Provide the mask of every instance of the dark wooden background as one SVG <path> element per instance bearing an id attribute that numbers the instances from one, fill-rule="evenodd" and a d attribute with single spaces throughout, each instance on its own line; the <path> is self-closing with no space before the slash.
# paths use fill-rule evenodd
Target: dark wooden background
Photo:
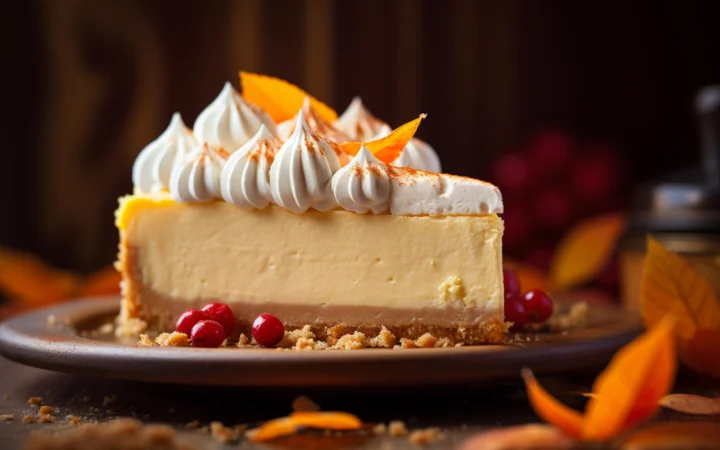
<path id="1" fill-rule="evenodd" d="M 430 115 L 418 134 L 437 148 L 447 172 L 487 178 L 492 160 L 519 144 L 533 131 L 546 126 L 561 128 L 581 139 L 609 142 L 623 151 L 633 183 L 696 162 L 697 146 L 691 99 L 698 87 L 720 80 L 720 29 L 717 25 L 719 1 L 573 1 L 567 0 L 405 1 L 147 1 L 41 0 L 3 5 L 2 124 L 0 155 L 0 245 L 35 251 L 53 263 L 80 270 L 90 270 L 113 261 L 117 237 L 111 221 L 118 196 L 131 190 L 130 169 L 136 153 L 165 127 L 173 111 L 180 111 L 189 124 L 228 79 L 237 84 L 237 69 L 261 72 L 289 79 L 341 111 L 353 96 L 360 93 L 373 112 L 395 126 L 425 111 Z"/>

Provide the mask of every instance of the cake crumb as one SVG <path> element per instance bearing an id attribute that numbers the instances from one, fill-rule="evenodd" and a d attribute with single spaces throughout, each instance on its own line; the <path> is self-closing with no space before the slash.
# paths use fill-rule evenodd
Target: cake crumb
<path id="1" fill-rule="evenodd" d="M 435 427 L 431 427 L 423 430 L 416 430 L 410 433 L 409 439 L 413 444 L 420 445 L 426 445 L 445 438 L 445 434 L 441 432 L 439 428 Z"/>
<path id="2" fill-rule="evenodd" d="M 237 346 L 237 347 L 242 348 L 251 346 L 249 338 L 244 334 L 241 333 L 238 339 Z"/>
<path id="3" fill-rule="evenodd" d="M 108 396 L 104 396 L 102 404 L 103 407 L 106 407 L 112 405 L 116 403 L 117 399 L 116 395 L 110 395 Z"/>
<path id="4" fill-rule="evenodd" d="M 396 343 L 396 339 L 395 335 L 391 332 L 383 325 L 378 335 L 368 340 L 369 347 L 380 348 L 393 348 Z"/>
<path id="5" fill-rule="evenodd" d="M 32 415 L 25 415 L 23 419 L 23 422 L 26 423 L 34 423 L 35 421 L 35 417 Z"/>
<path id="6" fill-rule="evenodd" d="M 175 431 L 167 425 L 144 425 L 137 419 L 121 418 L 100 424 L 89 424 L 59 433 L 36 433 L 30 436 L 27 447 L 28 450 L 55 450 L 71 448 L 80 449 L 96 449 L 111 448 L 117 450 L 143 449 L 188 450 L 189 446 L 177 442 Z"/>
<path id="7" fill-rule="evenodd" d="M 211 436 L 217 441 L 223 443 L 228 443 L 232 441 L 238 440 L 239 436 L 238 430 L 231 428 L 225 427 L 222 423 L 217 421 L 210 422 L 210 428 Z"/>
<path id="8" fill-rule="evenodd" d="M 184 333 L 176 332 L 170 333 L 161 333 L 155 340 L 155 344 L 166 347 L 185 347 L 189 346 L 189 340 L 188 336 Z"/>
<path id="9" fill-rule="evenodd" d="M 301 395 L 294 399 L 292 403 L 292 411 L 320 411 L 321 409 L 318 404 L 317 404 L 305 395 Z"/>
<path id="10" fill-rule="evenodd" d="M 305 344 L 302 346 L 305 347 L 308 341 L 312 339 L 314 343 L 315 335 L 311 330 L 310 325 L 305 325 L 303 328 L 289 331 L 286 331 L 284 336 L 282 340 L 278 345 L 278 347 L 283 347 L 290 348 L 295 347 L 299 339 L 304 339 Z"/>
<path id="11" fill-rule="evenodd" d="M 434 347 L 438 340 L 436 337 L 429 333 L 426 333 L 421 336 L 415 340 L 415 346 L 422 348 L 429 348 Z"/>
<path id="12" fill-rule="evenodd" d="M 47 325 L 50 326 L 55 326 L 57 321 L 56 316 L 54 315 L 48 315 L 47 318 Z"/>
<path id="13" fill-rule="evenodd" d="M 43 397 L 30 397 L 28 400 L 28 404 L 29 404 L 32 406 L 36 406 L 42 404 L 43 399 L 41 398 Z"/>
<path id="14" fill-rule="evenodd" d="M 185 426 L 186 429 L 198 429 L 200 425 L 200 423 L 198 420 L 195 420 L 188 422 Z"/>
<path id="15" fill-rule="evenodd" d="M 391 421 L 388 426 L 388 430 L 390 435 L 394 437 L 398 437 L 407 435 L 408 431 L 404 422 L 400 421 Z"/>
<path id="16" fill-rule="evenodd" d="M 55 412 L 55 408 L 50 406 L 44 405 L 40 407 L 39 412 L 41 414 L 52 414 Z"/>
<path id="17" fill-rule="evenodd" d="M 38 421 L 41 423 L 54 423 L 55 421 L 55 417 L 50 414 L 40 414 L 38 418 Z"/>
<path id="18" fill-rule="evenodd" d="M 135 345 L 142 346 L 153 346 L 154 344 L 153 340 L 146 334 L 141 334 L 139 337 L 139 342 Z"/>
<path id="19" fill-rule="evenodd" d="M 14 416 L 11 414 L 0 414 L 0 421 L 12 421 L 14 420 Z"/>
<path id="20" fill-rule="evenodd" d="M 387 426 L 383 423 L 378 423 L 378 424 L 374 426 L 372 430 L 375 435 L 381 435 L 386 433 L 387 431 Z"/>
<path id="21" fill-rule="evenodd" d="M 550 330 L 556 332 L 560 332 L 580 328 L 586 325 L 589 308 L 588 303 L 584 301 L 580 301 L 573 304 L 570 309 L 566 314 L 561 314 L 550 318 L 547 324 Z"/>
<path id="22" fill-rule="evenodd" d="M 339 349 L 350 350 L 354 350 L 358 349 L 367 348 L 368 346 L 367 338 L 365 334 L 356 330 L 353 334 L 346 334 L 340 337 L 337 341 L 333 348 Z"/>
<path id="23" fill-rule="evenodd" d="M 296 350 L 312 350 L 315 348 L 315 344 L 316 344 L 313 338 L 311 338 L 299 337 L 296 341 L 295 345 L 293 348 Z"/>
<path id="24" fill-rule="evenodd" d="M 117 337 L 133 337 L 138 336 L 147 331 L 149 325 L 145 321 L 138 318 L 123 318 L 115 329 L 115 333 Z"/>
<path id="25" fill-rule="evenodd" d="M 80 417 L 71 415 L 67 415 L 65 418 L 66 421 L 72 426 L 77 426 L 80 422 Z"/>

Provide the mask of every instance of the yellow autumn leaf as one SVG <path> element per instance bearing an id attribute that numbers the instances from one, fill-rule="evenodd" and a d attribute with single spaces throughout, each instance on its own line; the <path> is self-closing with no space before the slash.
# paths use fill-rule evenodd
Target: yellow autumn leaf
<path id="1" fill-rule="evenodd" d="M 0 292 L 12 300 L 20 303 L 26 308 L 41 306 L 63 300 L 75 290 L 80 283 L 79 277 L 72 273 L 57 269 L 31 254 L 13 250 L 0 249 Z"/>
<path id="2" fill-rule="evenodd" d="M 282 122 L 291 119 L 302 106 L 306 97 L 310 98 L 311 106 L 325 122 L 333 123 L 338 117 L 336 112 L 327 105 L 307 93 L 300 88 L 288 82 L 281 79 L 264 75 L 240 71 L 240 81 L 242 88 L 242 96 L 248 101 L 258 106 L 267 112 L 276 123 Z"/>
<path id="3" fill-rule="evenodd" d="M 407 144 L 414 136 L 422 120 L 428 116 L 425 114 L 421 114 L 418 118 L 404 124 L 394 130 L 386 137 L 376 140 L 363 143 L 359 142 L 349 142 L 343 143 L 339 146 L 344 152 L 352 156 L 356 155 L 363 145 L 375 156 L 386 163 L 390 163 L 398 157 Z"/>
<path id="4" fill-rule="evenodd" d="M 641 309 L 644 321 L 647 326 L 657 323 L 667 314 L 672 314 L 678 322 L 676 333 L 681 340 L 686 341 L 692 338 L 700 330 L 720 330 L 720 305 L 706 280 L 699 276 L 683 257 L 667 250 L 660 242 L 649 236 L 647 242 L 647 250 L 641 286 Z"/>
<path id="5" fill-rule="evenodd" d="M 544 272 L 528 264 L 509 258 L 503 257 L 503 267 L 514 271 L 518 279 L 522 292 L 533 289 L 540 289 L 546 291 L 550 291 L 550 286 L 548 278 Z"/>
<path id="6" fill-rule="evenodd" d="M 557 247 L 551 266 L 550 275 L 551 283 L 554 289 L 560 291 L 588 282 L 601 273 L 613 253 L 617 241 L 625 226 L 625 218 L 619 214 L 610 214 L 582 221 L 563 237 Z"/>

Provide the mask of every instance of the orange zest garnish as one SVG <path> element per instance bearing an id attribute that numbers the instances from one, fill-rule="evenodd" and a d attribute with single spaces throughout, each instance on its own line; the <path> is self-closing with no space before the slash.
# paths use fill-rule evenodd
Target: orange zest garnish
<path id="1" fill-rule="evenodd" d="M 578 412 L 566 406 L 558 401 L 551 395 L 539 384 L 530 370 L 526 368 L 522 370 L 522 374 L 526 387 L 528 397 L 533 408 L 540 417 L 555 426 L 568 436 L 580 438 L 582 431 L 582 415 Z"/>
<path id="2" fill-rule="evenodd" d="M 281 437 L 294 434 L 299 428 L 304 427 L 331 430 L 354 430 L 362 428 L 362 421 L 354 415 L 344 412 L 297 411 L 293 413 L 289 416 L 271 420 L 266 422 L 256 429 L 250 432 L 251 440 L 255 442 L 267 441 Z"/>
<path id="3" fill-rule="evenodd" d="M 392 133 L 385 137 L 380 139 L 364 143 L 358 142 L 347 142 L 340 145 L 342 150 L 352 156 L 355 156 L 363 145 L 377 158 L 386 163 L 390 163 L 398 157 L 407 144 L 414 136 L 420 124 L 421 120 L 428 116 L 422 113 L 418 118 L 407 123 L 395 129 Z"/>
<path id="4" fill-rule="evenodd" d="M 672 387 L 676 370 L 675 347 L 673 333 L 675 321 L 668 317 L 619 351 L 605 370 L 596 380 L 593 389 L 594 397 L 589 400 L 583 423 L 583 437 L 588 440 L 606 441 L 626 430 L 648 419 L 658 408 L 658 402 L 669 392 Z"/>
<path id="5" fill-rule="evenodd" d="M 242 96 L 248 101 L 258 106 L 267 112 L 276 123 L 291 119 L 300 109 L 306 96 L 310 98 L 312 108 L 326 121 L 331 123 L 338 119 L 337 113 L 330 107 L 310 95 L 295 85 L 281 79 L 264 75 L 241 71 L 239 75 L 242 88 Z"/>
<path id="6" fill-rule="evenodd" d="M 359 418 L 352 414 L 344 412 L 328 412 L 306 411 L 297 411 L 288 416 L 299 425 L 314 428 L 336 430 L 350 430 L 362 428 L 362 422 Z"/>

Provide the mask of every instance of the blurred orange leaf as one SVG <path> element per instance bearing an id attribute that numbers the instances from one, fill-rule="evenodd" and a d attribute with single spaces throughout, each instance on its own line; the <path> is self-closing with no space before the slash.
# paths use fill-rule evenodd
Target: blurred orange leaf
<path id="1" fill-rule="evenodd" d="M 578 412 L 564 405 L 558 401 L 550 394 L 541 387 L 530 370 L 526 368 L 522 370 L 522 374 L 526 387 L 528 397 L 531 404 L 536 413 L 545 421 L 555 426 L 568 436 L 576 438 L 580 438 L 582 434 L 583 420 L 582 415 Z"/>
<path id="2" fill-rule="evenodd" d="M 54 268 L 35 256 L 22 252 L 4 249 L 0 249 L 0 290 L 8 297 L 21 303 L 26 307 L 38 307 L 59 301 L 66 298 L 76 289 L 80 282 L 79 276 Z"/>
<path id="3" fill-rule="evenodd" d="M 662 406 L 680 412 L 688 414 L 703 415 L 713 415 L 720 414 L 720 399 L 716 398 L 712 398 L 689 394 L 670 394 L 662 398 L 658 403 Z"/>
<path id="4" fill-rule="evenodd" d="M 564 290 L 587 282 L 599 275 L 609 260 L 615 248 L 616 243 L 625 226 L 625 218 L 619 214 L 610 214 L 582 221 L 567 233 L 558 244 L 551 266 L 550 277 L 553 288 L 557 290 Z"/>
<path id="5" fill-rule="evenodd" d="M 258 106 L 267 112 L 276 123 L 291 119 L 301 108 L 305 98 L 309 97 L 313 108 L 325 121 L 332 123 L 338 118 L 337 113 L 330 107 L 310 95 L 295 85 L 281 79 L 264 75 L 240 71 L 240 81 L 242 88 L 242 96 L 248 101 Z"/>
<path id="6" fill-rule="evenodd" d="M 503 257 L 503 266 L 514 271 L 519 281 L 520 285 L 523 290 L 538 289 L 549 291 L 550 289 L 549 281 L 546 275 L 538 269 L 530 265 L 518 261 Z"/>
<path id="7" fill-rule="evenodd" d="M 258 428 L 250 432 L 251 440 L 255 442 L 267 441 L 280 437 L 294 434 L 298 428 L 303 427 L 332 430 L 353 430 L 362 428 L 362 421 L 354 415 L 344 412 L 296 411 L 289 416 L 271 420 L 264 423 Z"/>
<path id="8" fill-rule="evenodd" d="M 659 400 L 669 392 L 673 385 L 676 369 L 675 349 L 673 333 L 675 322 L 667 317 L 651 329 L 624 347 L 614 356 L 609 365 L 597 378 L 593 387 L 594 396 L 588 402 L 583 423 L 583 439 L 605 441 L 646 420 L 657 410 Z"/>
<path id="9" fill-rule="evenodd" d="M 667 318 L 620 350 L 614 357 L 603 373 L 596 379 L 590 399 L 583 415 L 560 403 L 540 386 L 527 368 L 522 373 L 531 405 L 539 416 L 562 431 L 567 435 L 585 441 L 609 441 L 634 426 L 648 419 L 657 409 L 659 400 L 665 396 L 671 388 L 676 370 L 673 330 L 675 322 L 671 318 Z"/>
<path id="10" fill-rule="evenodd" d="M 0 293 L 12 302 L 4 309 L 7 314 L 45 306 L 78 297 L 94 296 L 115 294 L 119 294 L 120 274 L 112 267 L 104 268 L 84 278 L 80 275 L 53 267 L 34 255 L 14 250 L 0 249 Z"/>
<path id="11" fill-rule="evenodd" d="M 407 144 L 414 136 L 421 122 L 427 115 L 422 113 L 418 118 L 406 123 L 395 129 L 392 133 L 385 137 L 380 139 L 364 143 L 358 142 L 347 142 L 340 145 L 342 150 L 352 156 L 356 155 L 363 145 L 376 157 L 386 163 L 390 163 L 398 157 Z"/>
<path id="12" fill-rule="evenodd" d="M 667 422 L 653 425 L 642 429 L 632 434 L 622 442 L 622 450 L 631 450 L 670 449 L 692 449 L 697 450 L 708 449 L 717 449 L 720 441 L 720 426 L 715 423 L 681 422 Z"/>
<path id="13" fill-rule="evenodd" d="M 641 287 L 641 307 L 643 318 L 647 326 L 655 324 L 666 314 L 671 314 L 678 322 L 675 332 L 680 342 L 678 343 L 680 359 L 691 368 L 710 375 L 720 376 L 720 305 L 707 281 L 697 274 L 687 261 L 679 255 L 669 251 L 660 243 L 652 237 L 648 237 L 647 250 Z"/>
<path id="14" fill-rule="evenodd" d="M 472 437 L 463 443 L 459 450 L 519 450 L 552 449 L 560 450 L 574 448 L 576 442 L 552 426 L 540 424 L 528 424 L 491 430 Z"/>

